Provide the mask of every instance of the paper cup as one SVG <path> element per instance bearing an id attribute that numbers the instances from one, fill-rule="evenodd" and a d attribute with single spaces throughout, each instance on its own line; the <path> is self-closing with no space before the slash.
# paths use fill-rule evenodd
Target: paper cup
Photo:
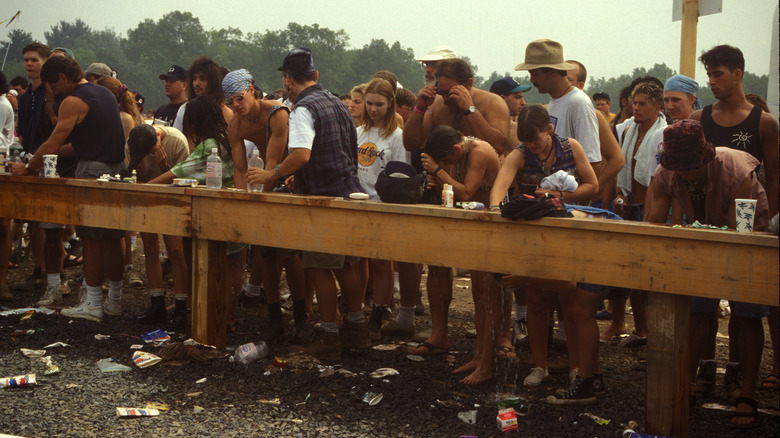
<path id="1" fill-rule="evenodd" d="M 757 201 L 752 199 L 735 199 L 736 221 L 736 230 L 739 232 L 752 232 L 754 221 Z"/>
<path id="2" fill-rule="evenodd" d="M 57 163 L 57 155 L 52 154 L 50 155 L 44 155 L 43 176 L 47 178 L 54 178 L 58 177 L 56 169 Z"/>

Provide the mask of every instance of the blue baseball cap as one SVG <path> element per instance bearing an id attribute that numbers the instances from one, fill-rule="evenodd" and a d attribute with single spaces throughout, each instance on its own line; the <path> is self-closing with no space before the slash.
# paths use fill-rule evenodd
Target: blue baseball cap
<path id="1" fill-rule="evenodd" d="M 507 95 L 511 93 L 522 92 L 528 91 L 531 87 L 531 85 L 521 85 L 511 78 L 512 77 L 507 76 L 492 83 L 490 87 L 489 91 L 495 94 L 502 95 Z"/>

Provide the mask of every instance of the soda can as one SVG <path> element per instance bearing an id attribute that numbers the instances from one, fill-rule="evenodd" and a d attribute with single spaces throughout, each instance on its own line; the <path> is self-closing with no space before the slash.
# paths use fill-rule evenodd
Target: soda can
<path id="1" fill-rule="evenodd" d="M 0 378 L 0 387 L 5 388 L 21 386 L 32 385 L 36 384 L 36 374 L 28 374 L 26 375 L 14 376 L 12 377 Z"/>

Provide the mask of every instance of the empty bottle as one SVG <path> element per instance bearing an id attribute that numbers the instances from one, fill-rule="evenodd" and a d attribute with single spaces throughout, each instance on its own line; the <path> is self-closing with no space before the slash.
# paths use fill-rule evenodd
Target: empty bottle
<path id="1" fill-rule="evenodd" d="M 218 148 L 212 148 L 212 154 L 208 157 L 206 165 L 206 186 L 210 189 L 222 189 L 222 161 L 218 154 Z"/>
<path id="2" fill-rule="evenodd" d="M 244 344 L 236 348 L 236 350 L 233 356 L 233 361 L 246 365 L 247 364 L 256 361 L 269 355 L 269 349 L 267 345 L 264 341 L 259 341 L 252 343 Z"/>
<path id="3" fill-rule="evenodd" d="M 263 160 L 259 156 L 259 152 L 256 148 L 253 152 L 253 157 L 249 160 L 248 165 L 249 168 L 255 168 L 264 169 L 264 164 Z M 263 184 L 255 183 L 257 184 L 248 184 L 248 192 L 262 192 L 263 188 Z"/>

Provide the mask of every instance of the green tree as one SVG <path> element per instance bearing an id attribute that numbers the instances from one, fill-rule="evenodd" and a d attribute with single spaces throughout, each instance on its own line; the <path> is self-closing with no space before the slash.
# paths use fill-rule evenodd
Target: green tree
<path id="1" fill-rule="evenodd" d="M 23 64 L 23 56 L 22 49 L 29 44 L 34 42 L 31 33 L 18 29 L 14 29 L 7 33 L 7 40 L 0 42 L 0 56 L 2 56 L 2 70 L 8 80 L 18 76 L 22 76 L 26 77 Z"/>
<path id="2" fill-rule="evenodd" d="M 77 19 L 72 23 L 61 21 L 56 25 L 52 26 L 50 31 L 43 32 L 47 43 L 51 48 L 60 47 L 65 47 L 73 50 L 74 47 L 82 45 L 92 37 L 92 29 L 84 22 L 80 19 Z"/>
<path id="3" fill-rule="evenodd" d="M 391 47 L 382 39 L 375 39 L 360 49 L 350 51 L 351 63 L 350 75 L 345 78 L 346 87 L 339 90 L 346 93 L 353 86 L 368 81 L 375 72 L 382 70 L 391 71 L 402 85 L 416 94 L 418 90 L 422 88 L 424 71 L 419 63 L 415 59 L 411 48 L 403 48 L 397 40 Z"/>

